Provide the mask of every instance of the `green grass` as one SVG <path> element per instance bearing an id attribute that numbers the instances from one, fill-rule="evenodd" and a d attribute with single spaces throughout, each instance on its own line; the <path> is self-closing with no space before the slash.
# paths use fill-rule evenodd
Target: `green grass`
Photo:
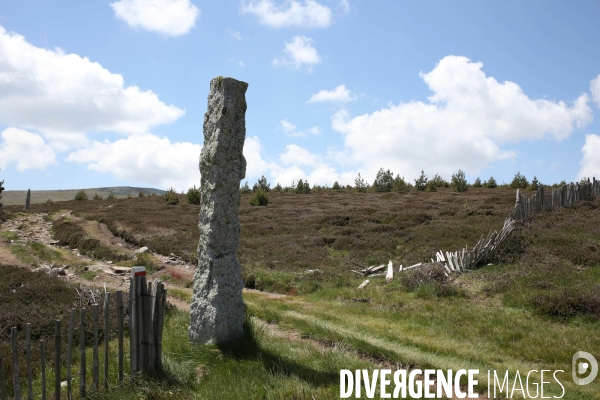
<path id="1" fill-rule="evenodd" d="M 46 245 L 36 242 L 31 242 L 26 244 L 14 244 L 9 247 L 12 254 L 16 255 L 23 263 L 33 266 L 37 266 L 41 262 L 57 262 L 63 260 L 62 254 L 58 251 Z"/>
<path id="2" fill-rule="evenodd" d="M 183 301 L 190 302 L 191 300 L 192 294 L 192 290 L 190 289 L 181 289 L 169 287 L 168 290 L 168 294 L 174 297 Z"/>
<path id="3" fill-rule="evenodd" d="M 8 240 L 8 241 L 12 240 L 16 241 L 20 239 L 19 238 L 17 234 L 13 232 L 7 231 L 0 233 L 0 236 Z"/>
<path id="4" fill-rule="evenodd" d="M 81 275 L 82 278 L 89 281 L 93 281 L 93 280 L 98 274 L 98 272 L 94 270 L 90 270 L 83 272 Z"/>
<path id="5" fill-rule="evenodd" d="M 246 324 L 246 337 L 238 343 L 227 346 L 207 346 L 190 344 L 187 335 L 190 314 L 182 311 L 172 311 L 166 320 L 163 344 L 166 371 L 161 379 L 145 379 L 136 383 L 130 383 L 106 393 L 101 391 L 90 398 L 149 399 L 165 399 L 169 398 L 196 399 L 324 399 L 339 398 L 339 370 L 344 368 L 357 369 L 374 369 L 376 364 L 361 359 L 355 352 L 349 351 L 343 345 L 316 347 L 308 343 L 274 335 L 260 321 L 250 318 Z"/>

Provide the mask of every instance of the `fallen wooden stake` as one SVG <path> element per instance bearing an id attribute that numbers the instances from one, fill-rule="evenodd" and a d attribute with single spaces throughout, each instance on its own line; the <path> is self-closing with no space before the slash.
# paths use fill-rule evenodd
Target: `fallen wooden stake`
<path id="1" fill-rule="evenodd" d="M 358 286 L 358 289 L 362 289 L 371 282 L 368 279 L 366 280 Z"/>
<path id="2" fill-rule="evenodd" d="M 386 277 L 386 281 L 389 282 L 393 279 L 393 264 L 391 260 L 390 260 L 388 264 Z"/>

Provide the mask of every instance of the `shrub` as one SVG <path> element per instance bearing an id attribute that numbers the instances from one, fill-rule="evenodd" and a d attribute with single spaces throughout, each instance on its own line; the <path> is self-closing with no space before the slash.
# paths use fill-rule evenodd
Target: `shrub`
<path id="1" fill-rule="evenodd" d="M 262 189 L 258 189 L 250 200 L 249 203 L 253 206 L 267 206 L 269 201 L 267 192 L 263 191 Z"/>
<path id="2" fill-rule="evenodd" d="M 427 188 L 426 187 L 428 180 L 424 172 L 422 169 L 420 177 L 417 179 L 415 179 L 415 188 L 418 190 L 423 191 Z"/>
<path id="3" fill-rule="evenodd" d="M 50 199 L 49 198 L 46 202 L 47 205 L 53 205 L 54 203 L 54 201 Z"/>
<path id="4" fill-rule="evenodd" d="M 264 175 L 257 181 L 257 182 L 253 187 L 253 191 L 256 192 L 261 189 L 263 192 L 268 192 L 272 189 L 270 189 L 270 185 L 267 181 Z"/>
<path id="5" fill-rule="evenodd" d="M 498 186 L 496 181 L 494 177 L 492 176 L 491 176 L 488 181 L 484 182 L 483 185 L 484 188 L 490 188 L 492 189 L 497 187 Z"/>
<path id="6" fill-rule="evenodd" d="M 563 319 L 568 319 L 573 317 L 589 315 L 591 316 L 600 317 L 600 294 L 597 289 L 585 291 L 583 290 L 575 290 L 571 288 L 567 288 L 557 292 L 549 294 L 544 294 L 531 300 L 532 305 L 538 312 Z"/>
<path id="7" fill-rule="evenodd" d="M 143 191 L 141 191 L 138 193 L 138 197 L 145 197 L 145 195 Z"/>
<path id="8" fill-rule="evenodd" d="M 189 188 L 187 194 L 186 193 L 188 203 L 191 204 L 199 205 L 201 201 L 200 189 L 198 187 L 197 189 L 195 185 L 191 188 Z"/>
<path id="9" fill-rule="evenodd" d="M 103 198 L 102 196 L 97 193 L 95 193 L 93 199 L 94 200 L 102 200 Z"/>
<path id="10" fill-rule="evenodd" d="M 127 199 L 132 199 L 133 198 L 131 194 L 132 193 L 128 193 L 127 195 Z"/>
<path id="11" fill-rule="evenodd" d="M 529 186 L 529 189 L 533 191 L 537 191 L 540 185 L 540 183 L 537 179 L 535 175 L 531 182 Z"/>
<path id="12" fill-rule="evenodd" d="M 296 187 L 295 192 L 298 194 L 306 194 L 310 193 L 311 190 L 308 181 L 304 181 L 304 183 L 302 179 L 300 179 Z"/>
<path id="13" fill-rule="evenodd" d="M 451 184 L 453 191 L 459 192 L 463 192 L 467 191 L 468 187 L 464 172 L 463 171 L 459 169 L 458 172 L 452 175 Z"/>
<path id="14" fill-rule="evenodd" d="M 432 182 L 434 181 L 429 181 L 426 185 L 425 191 L 428 192 L 437 192 L 437 190 L 436 185 Z"/>
<path id="15" fill-rule="evenodd" d="M 243 193 L 250 193 L 252 191 L 250 187 L 249 186 L 248 182 L 246 181 L 242 187 L 241 185 L 240 192 Z"/>
<path id="16" fill-rule="evenodd" d="M 510 182 L 510 187 L 514 189 L 519 188 L 524 189 L 528 187 L 529 186 L 529 182 L 527 181 L 526 177 L 519 172 L 517 172 L 514 177 L 511 183 Z"/>
<path id="17" fill-rule="evenodd" d="M 111 191 L 107 197 L 107 200 L 115 200 L 116 198 L 116 197 L 112 191 Z"/>
<path id="18" fill-rule="evenodd" d="M 433 179 L 428 182 L 431 182 L 434 187 L 449 187 L 450 185 L 448 182 L 443 179 L 440 175 L 436 173 L 433 178 Z"/>
<path id="19" fill-rule="evenodd" d="M 81 201 L 82 200 L 88 200 L 88 197 L 84 190 L 79 190 L 74 199 L 75 200 Z"/>
<path id="20" fill-rule="evenodd" d="M 404 192 L 408 191 L 410 187 L 408 183 L 405 181 L 404 177 L 400 177 L 398 173 L 394 179 L 393 191 L 398 192 Z"/>
<path id="21" fill-rule="evenodd" d="M 179 199 L 178 195 L 175 190 L 171 187 L 164 195 L 166 204 L 171 205 L 175 205 L 179 203 Z"/>
<path id="22" fill-rule="evenodd" d="M 368 185 L 364 179 L 361 176 L 360 172 L 359 172 L 357 177 L 355 180 L 355 187 L 357 191 L 362 193 L 366 193 L 368 186 Z"/>
<path id="23" fill-rule="evenodd" d="M 283 192 L 283 190 L 282 186 L 278 183 L 277 184 L 272 190 L 275 192 Z"/>
<path id="24" fill-rule="evenodd" d="M 335 181 L 332 187 L 332 189 L 338 190 L 342 189 L 342 186 L 337 182 L 339 181 Z"/>
<path id="25" fill-rule="evenodd" d="M 473 183 L 472 186 L 476 188 L 481 188 L 482 186 L 482 185 L 481 181 L 479 177 L 477 177 Z"/>
<path id="26" fill-rule="evenodd" d="M 389 169 L 386 171 L 381 167 L 376 176 L 376 178 L 373 184 L 374 189 L 379 192 L 388 192 L 392 191 L 394 184 L 394 180 L 393 173 Z"/>

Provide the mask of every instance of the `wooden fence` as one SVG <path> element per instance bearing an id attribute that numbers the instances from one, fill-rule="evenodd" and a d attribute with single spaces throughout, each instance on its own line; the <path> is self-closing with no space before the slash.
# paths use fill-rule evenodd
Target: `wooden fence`
<path id="1" fill-rule="evenodd" d="M 146 282 L 146 273 L 144 267 L 133 267 L 131 274 L 129 297 L 130 369 L 130 378 L 141 372 L 157 373 L 162 369 L 162 335 L 167 291 L 158 279 L 153 282 Z M 11 329 L 11 359 L 14 400 L 33 399 L 33 384 L 31 354 L 31 323 L 26 323 L 25 328 L 26 332 L 25 365 L 27 372 L 27 382 L 22 384 L 19 372 L 19 351 L 16 326 Z M 85 399 L 87 391 L 86 343 L 86 309 L 82 308 L 79 313 L 80 318 L 79 357 L 79 397 Z M 99 331 L 99 304 L 92 304 L 93 353 L 92 358 L 92 389 L 98 392 L 100 386 Z M 116 291 L 116 309 L 118 352 L 116 356 L 118 361 L 118 385 L 122 384 L 124 379 L 124 363 L 125 359 L 123 335 L 123 291 Z M 63 385 L 61 358 L 61 321 L 56 319 L 55 323 L 53 368 L 54 372 L 54 399 L 60 399 Z M 109 389 L 109 312 L 110 292 L 104 294 L 103 315 L 104 351 L 102 381 L 104 389 Z M 76 310 L 72 308 L 69 321 L 66 355 L 66 399 L 73 399 L 72 355 Z M 45 340 L 39 342 L 41 374 L 37 378 L 41 384 L 41 399 L 45 400 L 47 396 Z M 4 359 L 0 353 L 0 400 L 8 400 L 3 365 Z"/>
<path id="2" fill-rule="evenodd" d="M 520 221 L 529 216 L 544 210 L 553 210 L 565 207 L 570 206 L 579 201 L 586 200 L 593 200 L 600 195 L 600 181 L 596 181 L 595 176 L 592 181 L 589 180 L 580 182 L 576 184 L 572 183 L 551 189 L 550 188 L 544 189 L 541 185 L 533 195 L 529 196 L 521 194 L 519 189 L 517 189 L 516 199 L 516 203 L 510 218 Z"/>

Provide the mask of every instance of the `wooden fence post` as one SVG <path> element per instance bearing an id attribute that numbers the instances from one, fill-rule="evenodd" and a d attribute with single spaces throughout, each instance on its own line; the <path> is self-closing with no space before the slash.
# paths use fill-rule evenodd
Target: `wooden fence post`
<path id="1" fill-rule="evenodd" d="M 108 390 L 108 383 L 109 361 L 109 301 L 110 299 L 109 292 L 106 292 L 105 296 L 104 305 L 104 388 Z"/>
<path id="2" fill-rule="evenodd" d="M 133 271 L 132 272 L 130 281 L 129 302 L 129 310 L 128 314 L 129 318 L 130 346 L 129 353 L 130 351 L 130 377 L 134 376 L 136 372 L 137 358 L 137 337 L 136 324 L 137 318 L 136 311 L 137 307 L 135 297 L 136 288 L 135 285 L 135 277 Z"/>
<path id="3" fill-rule="evenodd" d="M 85 307 L 80 310 L 80 359 L 79 374 L 80 378 L 79 381 L 80 397 L 85 399 L 86 395 L 86 370 L 85 331 Z"/>
<path id="4" fill-rule="evenodd" d="M 124 355 L 123 342 L 123 304 L 122 291 L 117 291 L 116 294 L 117 321 L 118 327 L 118 381 L 120 385 L 123 381 L 123 359 Z"/>
<path id="5" fill-rule="evenodd" d="M 4 379 L 3 362 L 2 354 L 0 352 L 0 400 L 6 400 L 6 392 Z"/>
<path id="6" fill-rule="evenodd" d="M 98 391 L 99 387 L 99 367 L 98 344 L 98 322 L 99 318 L 98 311 L 98 304 L 94 304 L 93 306 L 93 386 L 95 391 Z"/>
<path id="7" fill-rule="evenodd" d="M 72 347 L 75 319 L 75 314 L 76 312 L 74 308 L 71 311 L 70 315 L 68 332 L 67 355 L 67 360 L 66 358 L 67 366 L 67 398 L 70 400 L 72 399 L 72 373 L 71 369 L 72 363 Z"/>
<path id="8" fill-rule="evenodd" d="M 32 378 L 31 361 L 31 324 L 26 322 L 26 351 L 27 369 L 28 399 L 33 400 Z"/>
<path id="9" fill-rule="evenodd" d="M 19 374 L 18 361 L 18 357 L 17 334 L 17 327 L 12 327 L 11 330 L 11 336 L 12 358 L 12 367 L 13 379 L 14 395 L 16 399 L 21 399 L 20 388 Z"/>
<path id="10" fill-rule="evenodd" d="M 61 349 L 61 343 L 60 320 L 55 320 L 55 332 L 54 355 L 55 383 L 55 400 L 60 400 L 61 384 L 61 361 L 60 357 Z"/>
<path id="11" fill-rule="evenodd" d="M 40 348 L 41 370 L 41 383 L 42 389 L 41 398 L 42 400 L 46 400 L 46 375 L 45 370 L 46 372 L 45 353 L 45 341 L 42 339 L 40 342 Z"/>

